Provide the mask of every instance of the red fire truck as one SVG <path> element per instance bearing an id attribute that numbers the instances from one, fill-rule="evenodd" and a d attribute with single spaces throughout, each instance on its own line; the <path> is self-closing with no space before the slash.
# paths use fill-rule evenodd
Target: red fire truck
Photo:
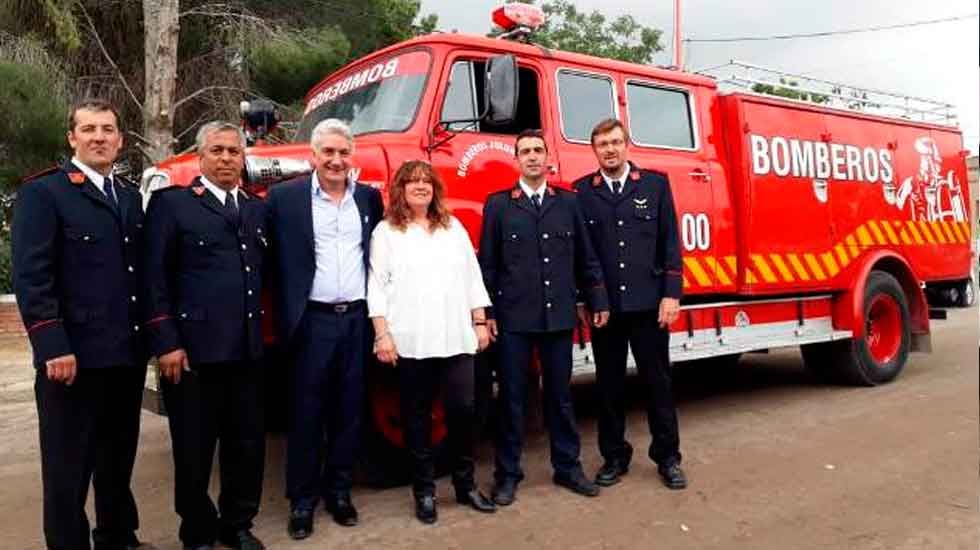
<path id="1" fill-rule="evenodd" d="M 526 128 L 543 128 L 550 154 L 550 184 L 564 186 L 597 167 L 589 142 L 590 128 L 600 119 L 617 116 L 629 130 L 629 154 L 634 163 L 668 173 L 675 198 L 684 265 L 682 315 L 671 327 L 671 357 L 674 362 L 709 359 L 731 364 L 741 353 L 800 345 L 806 367 L 828 379 L 863 385 L 886 383 L 901 373 L 910 352 L 930 350 L 930 309 L 923 290 L 928 285 L 969 285 L 971 231 L 964 147 L 961 134 L 947 119 L 934 120 L 935 106 L 905 110 L 899 117 L 870 113 L 871 107 L 888 107 L 886 100 L 857 102 L 862 110 L 847 109 L 851 96 L 831 87 L 824 105 L 725 89 L 717 78 L 551 50 L 534 44 L 527 13 L 499 11 L 497 20 L 509 29 L 504 39 L 437 33 L 396 44 L 348 64 L 312 88 L 293 144 L 251 146 L 244 180 L 257 191 L 284 178 L 310 172 L 310 132 L 325 117 L 347 120 L 356 135 L 354 178 L 383 189 L 402 161 L 422 158 L 433 164 L 447 184 L 449 203 L 477 246 L 483 202 L 487 195 L 516 181 L 514 135 Z M 375 440 L 397 446 L 400 441 L 395 388 L 380 375 L 370 377 Z M 142 182 L 144 193 L 168 185 L 186 185 L 197 173 L 196 157 L 185 154 L 145 171 Z M 588 377 L 593 369 L 586 333 L 576 347 L 575 377 Z M 446 432 L 435 428 L 435 440 Z"/>

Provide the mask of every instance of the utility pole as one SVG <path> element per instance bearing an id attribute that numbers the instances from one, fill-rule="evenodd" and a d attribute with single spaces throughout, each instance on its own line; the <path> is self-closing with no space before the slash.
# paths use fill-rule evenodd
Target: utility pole
<path id="1" fill-rule="evenodd" d="M 678 70 L 683 70 L 683 50 L 681 24 L 681 0 L 674 0 L 674 16 L 673 31 L 674 40 L 673 49 L 673 66 Z"/>

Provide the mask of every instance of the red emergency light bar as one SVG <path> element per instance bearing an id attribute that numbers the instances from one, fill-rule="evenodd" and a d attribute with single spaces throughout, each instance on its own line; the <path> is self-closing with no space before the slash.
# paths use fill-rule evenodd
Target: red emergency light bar
<path id="1" fill-rule="evenodd" d="M 506 31 L 510 31 L 522 27 L 532 30 L 535 30 L 540 27 L 545 23 L 545 14 L 541 9 L 535 6 L 521 3 L 508 3 L 492 12 L 492 22 Z"/>

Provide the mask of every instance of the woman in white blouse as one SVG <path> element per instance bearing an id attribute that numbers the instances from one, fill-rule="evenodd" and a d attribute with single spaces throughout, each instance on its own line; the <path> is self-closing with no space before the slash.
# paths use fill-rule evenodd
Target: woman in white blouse
<path id="1" fill-rule="evenodd" d="M 474 354 L 490 344 L 484 308 L 491 305 L 471 242 L 464 227 L 444 206 L 444 185 L 430 165 L 422 161 L 408 161 L 399 168 L 389 188 L 389 204 L 384 219 L 373 231 L 368 286 L 368 307 L 376 335 L 373 349 L 379 360 L 398 368 L 401 408 L 406 443 L 413 460 L 413 490 L 416 516 L 424 523 L 434 523 L 437 518 L 434 478 L 434 462 L 430 442 L 432 401 L 441 386 L 446 413 L 449 443 L 454 461 L 452 477 L 457 501 L 482 512 L 495 512 L 495 504 L 476 488 L 473 455 L 476 439 L 474 407 Z"/>

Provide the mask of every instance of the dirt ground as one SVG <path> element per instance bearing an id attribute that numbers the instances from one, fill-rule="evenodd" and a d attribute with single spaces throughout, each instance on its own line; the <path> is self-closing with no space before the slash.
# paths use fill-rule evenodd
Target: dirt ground
<path id="1" fill-rule="evenodd" d="M 679 369 L 677 377 L 684 465 L 692 483 L 686 491 L 670 492 L 659 483 L 653 465 L 639 452 L 627 479 L 593 499 L 575 496 L 550 484 L 546 439 L 540 432 L 530 436 L 526 460 L 527 480 L 521 485 L 516 504 L 489 517 L 455 506 L 447 479 L 440 482 L 440 522 L 426 527 L 413 519 L 408 489 L 357 489 L 353 498 L 361 513 L 361 526 L 342 529 L 318 513 L 315 536 L 299 544 L 289 540 L 284 529 L 288 506 L 283 496 L 283 438 L 270 437 L 264 503 L 254 531 L 273 549 L 346 548 L 466 549 L 533 548 L 592 549 L 640 548 L 649 549 L 969 549 L 980 548 L 978 410 L 977 309 L 951 311 L 950 320 L 934 322 L 933 355 L 915 354 L 897 382 L 873 389 L 818 385 L 804 373 L 797 350 L 747 356 L 736 370 L 721 374 L 703 369 Z M 40 472 L 36 420 L 28 346 L 20 339 L 0 341 L 0 548 L 42 549 Z M 141 512 L 141 538 L 162 550 L 179 549 L 172 500 L 172 466 L 166 420 L 146 412 L 133 486 Z M 577 402 L 586 470 L 591 474 L 598 466 L 592 388 L 578 388 Z M 640 452 L 649 443 L 642 406 L 634 399 L 629 417 L 631 440 Z M 484 485 L 489 483 L 492 453 L 484 447 L 478 469 Z"/>

